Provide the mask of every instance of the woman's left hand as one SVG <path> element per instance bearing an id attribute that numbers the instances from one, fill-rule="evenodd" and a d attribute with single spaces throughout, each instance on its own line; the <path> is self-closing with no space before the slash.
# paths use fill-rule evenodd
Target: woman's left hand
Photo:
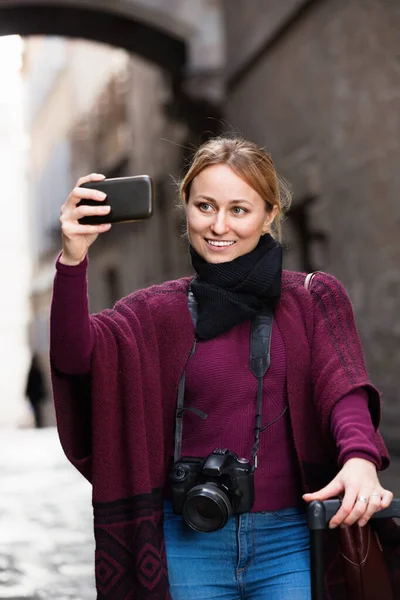
<path id="1" fill-rule="evenodd" d="M 343 495 L 341 506 L 329 523 L 329 527 L 333 528 L 342 524 L 351 525 L 357 522 L 361 526 L 365 525 L 374 513 L 389 506 L 393 498 L 393 493 L 381 486 L 377 475 L 376 466 L 368 460 L 360 458 L 350 458 L 333 480 L 326 486 L 317 492 L 305 494 L 303 498 L 307 503 L 317 499 L 321 501 Z"/>

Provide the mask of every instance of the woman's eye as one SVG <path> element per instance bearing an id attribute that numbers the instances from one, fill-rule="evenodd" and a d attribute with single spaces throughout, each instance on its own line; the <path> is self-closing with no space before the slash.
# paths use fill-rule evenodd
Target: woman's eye
<path id="1" fill-rule="evenodd" d="M 204 211 L 209 211 L 209 210 L 211 207 L 212 206 L 206 203 L 200 203 L 199 206 L 200 209 Z"/>
<path id="2" fill-rule="evenodd" d="M 234 215 L 235 214 L 240 215 L 246 213 L 247 211 L 241 207 L 237 207 L 239 206 L 233 208 Z"/>

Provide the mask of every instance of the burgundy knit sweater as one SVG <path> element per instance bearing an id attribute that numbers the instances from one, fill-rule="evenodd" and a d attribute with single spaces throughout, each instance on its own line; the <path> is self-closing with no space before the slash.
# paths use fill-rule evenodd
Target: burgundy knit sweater
<path id="1" fill-rule="evenodd" d="M 170 600 L 163 533 L 163 487 L 170 465 L 177 387 L 194 342 L 194 330 L 187 304 L 187 295 L 190 279 L 186 278 L 136 292 L 118 302 L 114 308 L 92 316 L 82 327 L 72 327 L 74 335 L 64 329 L 61 333 L 54 326 L 60 310 L 74 321 L 77 316 L 63 296 L 57 300 L 57 311 L 52 311 L 51 346 L 53 390 L 60 440 L 68 458 L 93 485 L 94 526 L 96 545 L 96 584 L 99 600 Z M 281 334 L 286 357 L 286 387 L 293 445 L 302 493 L 319 489 L 330 481 L 337 471 L 338 451 L 332 435 L 332 411 L 341 399 L 365 389 L 374 428 L 379 424 L 380 412 L 379 394 L 368 378 L 348 296 L 338 281 L 325 273 L 314 277 L 311 293 L 304 289 L 304 274 L 283 271 L 282 294 L 275 312 L 276 327 Z M 328 600 L 345 599 L 339 552 L 333 535 L 326 552 Z M 71 372 L 78 373 L 85 362 L 74 358 L 73 349 L 93 335 L 89 374 L 69 375 L 58 370 L 56 344 L 69 346 Z M 397 530 L 391 526 L 386 539 L 381 539 L 395 578 L 399 575 L 399 545 L 396 540 Z M 86 302 L 85 285 L 74 286 L 73 279 L 82 277 L 80 268 L 63 268 L 63 278 L 57 273 L 56 286 L 66 277 L 81 305 Z M 380 434 L 375 431 L 374 440 L 384 468 L 388 465 L 388 455 Z"/>
<path id="2" fill-rule="evenodd" d="M 208 417 L 203 421 L 195 412 L 185 411 L 183 433 L 182 456 L 205 457 L 217 447 L 226 447 L 241 456 L 250 457 L 254 439 L 254 423 L 257 383 L 248 366 L 250 350 L 250 322 L 245 322 L 214 339 L 197 342 L 196 351 L 187 364 L 186 377 L 185 405 L 201 409 Z M 301 501 L 301 489 L 288 409 L 286 378 L 286 352 L 279 326 L 274 320 L 271 344 L 271 365 L 264 378 L 263 413 L 263 427 L 271 423 L 261 434 L 257 469 L 255 475 L 255 502 L 251 511 L 276 510 L 298 505 Z M 52 305 L 52 361 L 60 372 L 73 375 L 89 373 L 94 337 L 88 311 L 86 272 L 88 263 L 86 258 L 79 266 L 68 266 L 56 261 L 57 275 L 55 281 Z M 373 440 L 375 431 L 368 408 L 368 395 L 361 387 L 337 402 L 331 415 L 331 428 L 339 453 L 340 465 L 352 457 L 366 458 L 380 468 L 381 459 Z"/>

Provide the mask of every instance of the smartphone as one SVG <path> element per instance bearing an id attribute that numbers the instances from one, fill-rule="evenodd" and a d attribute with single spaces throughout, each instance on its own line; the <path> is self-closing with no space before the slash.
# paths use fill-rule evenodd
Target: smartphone
<path id="1" fill-rule="evenodd" d="M 97 190 L 107 194 L 105 200 L 101 202 L 95 200 L 85 199 L 81 199 L 77 206 L 85 205 L 92 206 L 101 206 L 103 203 L 111 206 L 110 212 L 105 215 L 86 216 L 78 220 L 80 224 L 85 224 L 96 225 L 106 223 L 120 223 L 146 219 L 150 218 L 153 213 L 153 203 L 154 199 L 152 179 L 147 175 L 140 175 L 120 178 L 113 178 L 83 183 L 80 187 Z"/>

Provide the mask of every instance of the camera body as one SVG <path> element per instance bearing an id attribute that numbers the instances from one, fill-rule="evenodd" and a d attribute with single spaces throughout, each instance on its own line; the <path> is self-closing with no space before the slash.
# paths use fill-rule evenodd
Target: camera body
<path id="1" fill-rule="evenodd" d="M 254 470 L 247 458 L 240 458 L 233 452 L 226 449 L 216 448 L 207 458 L 183 457 L 175 462 L 169 476 L 172 494 L 172 506 L 175 514 L 182 514 L 190 526 L 197 530 L 204 531 L 212 531 L 223 526 L 231 514 L 249 512 L 254 504 Z M 200 529 L 196 505 L 204 505 L 204 499 L 208 502 L 212 513 L 221 512 L 220 526 L 210 529 L 205 520 Z M 209 515 L 214 518 L 216 514 Z"/>

